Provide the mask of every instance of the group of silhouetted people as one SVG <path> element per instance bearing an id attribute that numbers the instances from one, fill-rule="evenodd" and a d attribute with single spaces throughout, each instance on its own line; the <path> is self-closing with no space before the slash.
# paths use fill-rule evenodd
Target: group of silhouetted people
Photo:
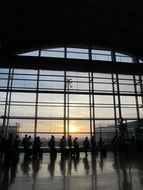
<path id="1" fill-rule="evenodd" d="M 9 165 L 10 164 L 15 163 L 18 161 L 19 157 L 19 146 L 20 144 L 24 153 L 24 160 L 27 161 L 31 159 L 41 159 L 42 157 L 42 150 L 41 146 L 42 144 L 41 140 L 39 136 L 34 137 L 33 141 L 30 135 L 29 137 L 26 133 L 24 137 L 21 142 L 19 138 L 19 137 L 12 134 L 10 134 L 6 136 L 0 136 L 0 158 L 3 157 L 4 163 Z M 83 141 L 81 146 L 79 146 L 79 144 L 78 137 L 74 137 L 74 139 L 73 140 L 71 135 L 69 135 L 67 139 L 65 136 L 62 136 L 59 142 L 59 147 L 61 155 L 61 157 L 77 157 L 77 159 L 80 155 L 80 152 L 83 151 L 85 152 L 85 157 L 89 156 L 88 155 L 88 151 L 92 151 L 91 152 L 94 156 L 98 151 L 102 152 L 104 148 L 103 147 L 103 142 L 101 137 L 99 141 L 97 146 L 96 144 L 96 140 L 94 134 L 91 138 L 91 141 L 87 136 Z M 54 135 L 51 135 L 50 140 L 49 138 L 48 145 L 51 158 L 52 157 L 56 157 L 57 153 L 57 149 Z"/>
<path id="2" fill-rule="evenodd" d="M 60 142 L 59 146 L 60 146 L 61 157 L 69 156 L 72 157 L 77 157 L 78 159 L 80 152 L 79 144 L 78 139 L 78 137 L 75 137 L 73 141 L 71 136 L 70 134 L 68 138 L 66 143 L 66 139 L 65 136 L 62 136 L 61 140 L 60 138 Z M 67 143 L 67 147 L 66 145 Z"/>
<path id="3" fill-rule="evenodd" d="M 9 134 L 5 134 L 3 137 L 1 134 L 0 139 L 0 157 L 1 161 L 3 158 L 4 165 L 14 165 L 18 162 L 19 158 L 19 145 L 20 141 L 18 136 L 14 136 L 13 134 L 7 135 Z"/>
<path id="4" fill-rule="evenodd" d="M 136 140 L 134 135 L 129 139 L 123 137 L 125 136 L 118 135 L 120 136 L 115 135 L 111 141 L 112 149 L 114 153 L 115 153 L 123 151 L 127 151 L 131 149 L 132 151 L 134 148 L 138 148 L 136 147 L 140 148 L 140 144 L 138 144 L 138 142 Z M 142 150 L 142 147 L 141 148 Z"/>
<path id="5" fill-rule="evenodd" d="M 19 147 L 20 145 L 23 147 L 24 157 L 25 161 L 31 159 L 31 157 L 34 158 L 41 158 L 42 155 L 41 150 L 41 142 L 40 137 L 35 137 L 33 143 L 31 136 L 25 135 L 25 137 L 21 141 L 18 135 L 9 134 L 9 136 L 7 133 L 2 136 L 1 134 L 0 137 L 0 160 L 2 160 L 5 166 L 6 165 L 12 165 L 17 163 L 19 159 L 19 155 L 20 151 Z"/>
<path id="6" fill-rule="evenodd" d="M 98 150 L 101 151 L 103 151 L 103 142 L 101 137 L 98 144 L 98 148 L 96 145 L 96 143 L 95 136 L 93 135 L 90 142 L 88 137 L 85 137 L 84 141 L 83 142 L 83 146 L 81 147 L 79 146 L 78 137 L 75 137 L 73 140 L 70 134 L 69 136 L 66 140 L 65 136 L 62 136 L 60 140 L 59 145 L 62 158 L 63 157 L 79 157 L 81 149 L 82 150 L 85 152 L 85 157 L 89 156 L 88 155 L 88 153 L 89 149 L 94 156 L 96 154 Z M 52 135 L 48 143 L 48 145 L 50 149 L 50 155 L 53 157 L 55 157 L 57 153 L 55 146 L 55 137 Z"/>
<path id="7" fill-rule="evenodd" d="M 22 144 L 24 152 L 24 159 L 28 161 L 29 159 L 30 161 L 31 157 L 34 159 L 40 159 L 42 158 L 42 154 L 41 145 L 42 144 L 41 141 L 40 137 L 38 136 L 35 137 L 33 142 L 32 144 L 31 136 L 24 135 L 26 136 L 23 138 L 21 145 Z"/>

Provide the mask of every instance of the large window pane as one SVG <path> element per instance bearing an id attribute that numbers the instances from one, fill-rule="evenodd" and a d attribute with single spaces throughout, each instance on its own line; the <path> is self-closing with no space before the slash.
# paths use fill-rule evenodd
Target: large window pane
<path id="1" fill-rule="evenodd" d="M 118 53 L 116 53 L 116 61 L 118 62 L 122 62 L 133 63 L 133 59 L 129 56 L 124 54 Z"/>
<path id="2" fill-rule="evenodd" d="M 121 97 L 121 107 L 122 111 L 121 109 L 122 113 L 122 117 L 125 118 L 137 118 L 137 114 L 136 105 L 135 97 L 127 96 L 129 97 L 125 96 L 121 96 L 120 99 Z"/>
<path id="3" fill-rule="evenodd" d="M 87 95 L 69 95 L 69 113 L 70 117 L 72 117 L 77 118 L 75 117 L 82 118 L 89 118 L 89 96 Z M 68 105 L 68 102 L 67 103 Z"/>
<path id="4" fill-rule="evenodd" d="M 38 117 L 63 117 L 63 103 L 64 99 L 63 94 L 39 94 L 38 112 Z"/>
<path id="5" fill-rule="evenodd" d="M 17 117 L 21 116 L 34 117 L 35 115 L 35 100 L 36 94 L 32 93 L 12 93 L 11 98 L 10 112 L 10 116 L 19 116 Z"/>
<path id="6" fill-rule="evenodd" d="M 89 59 L 88 49 L 74 48 L 67 48 L 67 58 L 80 59 Z"/>
<path id="7" fill-rule="evenodd" d="M 98 60 L 107 61 L 111 61 L 111 51 L 103 50 L 92 50 L 92 60 Z"/>
<path id="8" fill-rule="evenodd" d="M 9 69 L 0 69 L 0 88 L 6 88 L 7 86 L 9 73 Z"/>
<path id="9" fill-rule="evenodd" d="M 64 48 L 51 48 L 49 49 L 45 49 L 41 51 L 41 57 L 55 57 L 64 58 L 65 54 L 64 53 Z"/>

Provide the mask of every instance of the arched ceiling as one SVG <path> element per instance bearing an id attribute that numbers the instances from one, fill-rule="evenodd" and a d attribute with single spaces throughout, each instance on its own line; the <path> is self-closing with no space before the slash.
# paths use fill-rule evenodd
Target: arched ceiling
<path id="1" fill-rule="evenodd" d="M 5 0 L 1 6 L 0 4 L 0 54 L 11 54 L 22 51 L 48 47 L 61 46 L 65 45 L 103 47 L 107 47 L 112 48 L 118 51 L 120 50 L 124 52 L 138 55 L 142 57 L 143 53 L 143 1 L 141 0 L 27 0 L 22 1 L 16 0 Z"/>

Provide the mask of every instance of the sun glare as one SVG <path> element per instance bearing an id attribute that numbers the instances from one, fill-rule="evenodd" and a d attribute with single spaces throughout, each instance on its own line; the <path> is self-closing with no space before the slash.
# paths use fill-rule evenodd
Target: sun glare
<path id="1" fill-rule="evenodd" d="M 69 132 L 74 133 L 72 132 L 77 132 L 77 127 L 75 125 L 71 124 L 69 127 Z"/>

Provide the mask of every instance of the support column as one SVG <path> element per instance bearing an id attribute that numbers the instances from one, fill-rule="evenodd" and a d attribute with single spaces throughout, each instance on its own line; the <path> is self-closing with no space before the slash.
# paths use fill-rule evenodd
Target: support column
<path id="1" fill-rule="evenodd" d="M 135 75 L 133 75 L 134 84 L 135 96 L 136 103 L 137 117 L 138 121 L 140 118 L 139 105 L 137 93 L 138 93 L 137 90 L 137 84 Z M 139 58 L 138 57 L 134 57 L 133 60 L 134 63 L 139 64 Z"/>
<path id="2" fill-rule="evenodd" d="M 6 127 L 8 130 L 9 122 L 10 111 L 11 103 L 11 97 L 12 93 L 10 90 L 8 100 L 8 109 L 7 112 L 8 110 L 7 116 L 7 120 Z M 12 68 L 11 71 L 10 80 L 9 89 L 12 90 L 13 82 L 14 68 Z"/>
<path id="3" fill-rule="evenodd" d="M 93 119 L 92 121 L 93 117 L 92 112 L 92 106 L 91 93 L 91 73 L 88 73 L 89 79 L 89 110 L 90 124 L 90 140 L 92 136 L 93 130 L 92 131 L 93 125 L 92 126 L 93 122 L 92 124 Z"/>
<path id="4" fill-rule="evenodd" d="M 2 116 L 3 118 L 3 122 L 2 133 L 6 131 L 7 131 L 6 124 L 7 114 L 8 106 L 9 92 L 10 83 L 11 73 L 11 69 L 12 71 L 11 67 L 9 70 L 8 77 L 7 85 L 6 96 L 5 104 L 4 115 Z"/>
<path id="5" fill-rule="evenodd" d="M 38 65 L 37 76 L 37 80 L 36 93 L 35 109 L 35 117 L 34 130 L 34 139 L 36 137 L 37 133 L 37 124 L 38 110 L 38 106 L 39 92 L 39 84 L 40 70 Z M 41 50 L 39 50 L 39 58 L 41 55 Z"/>
<path id="6" fill-rule="evenodd" d="M 117 124 L 117 117 L 116 104 L 115 89 L 116 78 L 115 80 L 114 77 L 114 73 L 110 74 L 112 75 L 112 82 L 113 96 L 114 111 L 114 115 L 115 129 L 116 135 L 118 135 Z M 114 64 L 116 64 L 116 58 L 115 51 L 112 51 L 111 54 L 111 58 Z"/>
<path id="7" fill-rule="evenodd" d="M 94 94 L 94 80 L 93 73 L 91 73 L 92 83 L 92 103 L 93 117 L 93 133 L 95 136 L 95 107 Z"/>

